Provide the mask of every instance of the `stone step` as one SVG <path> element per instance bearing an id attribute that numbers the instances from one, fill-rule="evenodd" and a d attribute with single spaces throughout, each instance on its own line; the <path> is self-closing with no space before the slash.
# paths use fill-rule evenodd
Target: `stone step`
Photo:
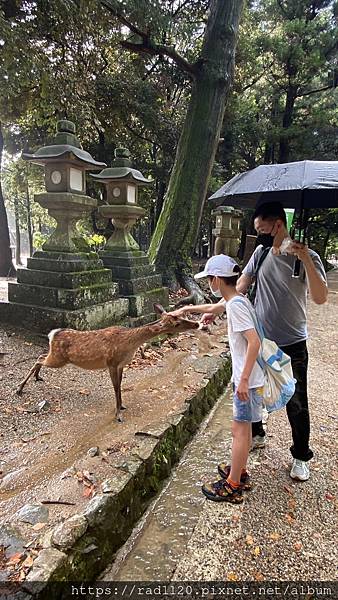
<path id="1" fill-rule="evenodd" d="M 59 308 L 70 310 L 75 310 L 96 304 L 113 300 L 116 293 L 116 289 L 111 283 L 107 284 L 100 284 L 82 288 L 74 289 L 64 289 L 19 283 L 9 282 L 8 287 L 8 298 L 10 302 L 19 303 L 44 307 Z"/>
<path id="2" fill-rule="evenodd" d="M 66 252 L 58 251 L 36 250 L 33 254 L 33 258 L 51 259 L 60 261 L 65 260 L 73 260 L 78 261 L 98 259 L 98 254 L 95 252 Z"/>
<path id="3" fill-rule="evenodd" d="M 24 268 L 17 268 L 17 279 L 18 283 L 33 285 L 52 287 L 65 288 L 72 289 L 84 286 L 90 286 L 98 284 L 112 284 L 113 293 L 116 294 L 118 289 L 118 284 L 111 282 L 112 278 L 111 271 L 103 268 L 95 270 L 75 272 L 74 270 L 72 273 L 62 272 L 30 269 Z"/>
<path id="4" fill-rule="evenodd" d="M 105 266 L 111 270 L 113 281 L 136 279 L 149 276 L 156 275 L 156 269 L 154 265 L 147 264 L 128 266 L 124 266 L 112 264 L 106 264 Z"/>
<path id="5" fill-rule="evenodd" d="M 169 304 L 169 295 L 168 288 L 164 287 L 159 287 L 159 288 L 151 290 L 142 294 L 132 295 L 128 297 L 129 301 L 129 313 L 132 318 L 134 318 L 153 313 L 154 310 L 153 305 L 157 303 L 161 304 L 165 308 L 167 308 Z"/>
<path id="6" fill-rule="evenodd" d="M 121 296 L 126 296 L 133 295 L 146 292 L 162 287 L 162 276 L 158 274 L 142 277 L 137 279 L 127 280 L 122 279 L 118 281 L 119 288 L 119 292 Z"/>
<path id="7" fill-rule="evenodd" d="M 73 311 L 64 310 L 59 308 L 51 308 L 12 302 L 0 302 L 0 321 L 7 322 L 12 324 L 19 325 L 29 330 L 36 331 L 47 334 L 51 330 L 57 328 L 71 328 L 81 330 L 89 330 L 98 329 L 123 324 L 128 318 L 128 307 L 129 303 L 128 299 L 119 298 L 113 300 Z"/>
<path id="8" fill-rule="evenodd" d="M 81 259 L 83 260 L 69 258 L 68 260 L 63 259 L 58 260 L 54 258 L 38 257 L 34 256 L 27 259 L 27 266 L 29 269 L 36 270 L 58 272 L 74 272 L 95 270 L 103 268 L 103 263 L 97 256 L 91 260 Z"/>
<path id="9" fill-rule="evenodd" d="M 145 265 L 150 265 L 148 256 L 143 252 L 133 253 L 127 252 L 121 253 L 112 253 L 104 250 L 99 253 L 99 258 L 103 261 L 104 265 L 108 267 L 110 266 L 131 267 Z"/>

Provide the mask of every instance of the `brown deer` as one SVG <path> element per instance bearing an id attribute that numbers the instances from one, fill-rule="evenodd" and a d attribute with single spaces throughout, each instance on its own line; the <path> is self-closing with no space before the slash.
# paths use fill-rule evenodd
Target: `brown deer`
<path id="1" fill-rule="evenodd" d="M 161 315 L 160 319 L 144 326 L 133 328 L 114 326 L 103 329 L 90 331 L 80 331 L 69 329 L 54 329 L 49 334 L 49 354 L 41 355 L 26 377 L 17 388 L 16 393 L 20 396 L 24 387 L 31 376 L 35 376 L 36 381 L 42 380 L 39 374 L 42 367 L 60 368 L 70 363 L 84 369 L 93 370 L 108 368 L 114 388 L 116 400 L 116 416 L 118 421 L 122 422 L 121 410 L 125 408 L 122 404 L 121 395 L 121 385 L 123 369 L 132 359 L 137 349 L 145 342 L 161 334 L 173 334 L 192 329 L 199 329 L 199 322 L 171 315 L 165 311 L 161 305 L 155 303 L 154 308 L 156 313 Z"/>

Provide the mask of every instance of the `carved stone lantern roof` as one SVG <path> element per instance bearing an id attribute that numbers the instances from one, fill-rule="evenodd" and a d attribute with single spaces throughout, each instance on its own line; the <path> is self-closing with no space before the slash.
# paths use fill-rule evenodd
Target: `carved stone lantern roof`
<path id="1" fill-rule="evenodd" d="M 62 120 L 57 123 L 57 132 L 53 145 L 45 146 L 40 148 L 33 154 L 23 153 L 22 158 L 39 165 L 44 165 L 55 162 L 57 163 L 70 161 L 85 170 L 93 169 L 95 166 L 98 170 L 106 166 L 106 163 L 96 161 L 87 151 L 83 150 L 75 134 L 76 128 L 73 122 L 66 120 Z"/>
<path id="2" fill-rule="evenodd" d="M 128 181 L 136 184 L 139 186 L 151 184 L 153 180 L 145 178 L 139 170 L 132 168 L 132 163 L 130 159 L 130 151 L 124 148 L 116 148 L 114 155 L 116 155 L 112 163 L 112 167 L 104 169 L 99 174 L 90 174 L 93 179 L 104 183 L 112 181 L 120 180 Z"/>

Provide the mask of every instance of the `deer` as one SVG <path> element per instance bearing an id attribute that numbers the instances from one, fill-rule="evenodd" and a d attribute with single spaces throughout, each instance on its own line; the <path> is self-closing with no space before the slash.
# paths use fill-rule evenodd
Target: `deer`
<path id="1" fill-rule="evenodd" d="M 162 334 L 176 334 L 181 332 L 200 328 L 199 322 L 169 314 L 160 304 L 154 304 L 154 311 L 161 317 L 153 322 L 139 327 L 133 328 L 114 326 L 102 329 L 81 331 L 72 329 L 54 329 L 48 334 L 49 342 L 49 352 L 40 356 L 16 390 L 17 395 L 21 395 L 24 387 L 33 374 L 37 382 L 43 380 L 39 374 L 42 367 L 59 368 L 69 364 L 88 370 L 108 369 L 115 393 L 116 407 L 116 418 L 119 423 L 123 421 L 121 411 L 127 408 L 122 405 L 121 390 L 122 375 L 124 367 L 131 362 L 138 348 L 147 341 Z"/>

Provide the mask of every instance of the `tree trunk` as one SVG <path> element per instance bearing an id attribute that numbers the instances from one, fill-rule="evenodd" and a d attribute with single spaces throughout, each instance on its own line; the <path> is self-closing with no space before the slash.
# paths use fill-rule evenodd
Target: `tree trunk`
<path id="1" fill-rule="evenodd" d="M 4 203 L 1 182 L 1 173 L 3 149 L 4 145 L 1 121 L 0 124 L 0 276 L 6 277 L 7 276 L 15 276 L 16 271 L 13 265 L 10 246 L 10 239 L 9 232 L 7 215 Z"/>
<path id="2" fill-rule="evenodd" d="M 266 140 L 265 144 L 264 157 L 264 164 L 272 164 L 276 162 L 275 157 L 275 149 L 276 143 L 272 140 Z M 280 99 L 279 96 L 273 95 L 271 108 L 270 119 L 270 123 L 273 128 L 277 127 L 279 124 L 279 103 Z"/>
<path id="3" fill-rule="evenodd" d="M 20 224 L 18 199 L 15 195 L 14 202 L 15 223 L 16 235 L 16 248 L 15 261 L 17 265 L 22 265 L 21 254 L 21 243 Z"/>
<path id="4" fill-rule="evenodd" d="M 212 0 L 202 48 L 187 114 L 178 146 L 165 200 L 150 246 L 149 253 L 151 259 L 163 273 L 168 284 L 176 279 L 184 285 L 185 275 L 191 273 L 191 259 L 195 246 L 210 175 L 219 141 L 226 100 L 232 83 L 236 42 L 243 0 Z"/>
<path id="5" fill-rule="evenodd" d="M 290 139 L 288 134 L 288 130 L 292 123 L 293 119 L 294 105 L 296 97 L 296 89 L 293 87 L 288 88 L 285 105 L 282 126 L 283 130 L 282 134 L 280 138 L 279 149 L 279 163 L 285 163 L 289 161 L 290 151 Z"/>
<path id="6" fill-rule="evenodd" d="M 33 253 L 33 233 L 32 229 L 31 208 L 28 180 L 28 166 L 27 164 L 26 177 L 26 200 L 27 222 L 28 239 L 29 245 L 29 256 L 31 257 Z"/>

